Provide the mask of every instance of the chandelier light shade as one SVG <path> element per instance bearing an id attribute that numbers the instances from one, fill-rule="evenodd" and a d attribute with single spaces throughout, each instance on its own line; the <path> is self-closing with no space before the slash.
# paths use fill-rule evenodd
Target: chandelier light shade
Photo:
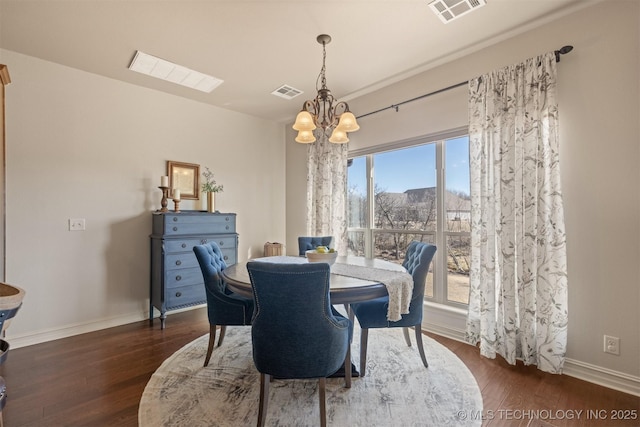
<path id="1" fill-rule="evenodd" d="M 308 111 L 304 110 L 299 113 L 293 126 L 293 130 L 304 131 L 312 131 L 316 129 L 316 125 L 314 123 L 314 119 L 312 115 Z"/>
<path id="2" fill-rule="evenodd" d="M 296 142 L 301 143 L 313 143 L 316 139 L 313 134 L 313 131 L 309 130 L 299 130 L 297 137 L 295 139 Z"/>
<path id="3" fill-rule="evenodd" d="M 329 139 L 330 143 L 347 143 L 349 140 L 346 132 L 341 130 L 337 127 L 332 133 Z"/>
<path id="4" fill-rule="evenodd" d="M 299 131 L 295 142 L 304 143 L 314 143 L 317 138 L 329 135 L 329 142 L 334 143 L 348 143 L 348 132 L 355 132 L 360 128 L 354 115 L 350 112 L 347 102 L 337 102 L 326 85 L 326 46 L 331 40 L 330 35 L 322 34 L 317 37 L 317 42 L 323 45 L 323 58 L 322 67 L 316 84 L 317 95 L 315 99 L 305 101 L 301 110 L 297 116 L 292 129 Z"/>

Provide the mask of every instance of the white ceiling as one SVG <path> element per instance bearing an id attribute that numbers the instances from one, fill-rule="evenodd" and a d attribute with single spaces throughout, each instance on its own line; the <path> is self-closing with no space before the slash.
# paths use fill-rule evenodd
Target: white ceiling
<path id="1" fill-rule="evenodd" d="M 316 80 L 322 64 L 322 46 L 316 42 L 316 35 L 324 33 L 331 35 L 332 41 L 327 47 L 327 85 L 337 99 L 347 100 L 420 72 L 541 24 L 594 2 L 590 0 L 488 0 L 486 5 L 447 24 L 442 23 L 429 9 L 427 0 L 229 0 L 166 0 L 0 0 L 0 47 L 104 76 L 278 122 L 292 121 L 305 100 L 315 97 Z M 208 94 L 139 74 L 127 69 L 137 49 L 224 80 L 223 84 Z M 270 94 L 283 84 L 302 90 L 303 94 L 290 101 Z"/>

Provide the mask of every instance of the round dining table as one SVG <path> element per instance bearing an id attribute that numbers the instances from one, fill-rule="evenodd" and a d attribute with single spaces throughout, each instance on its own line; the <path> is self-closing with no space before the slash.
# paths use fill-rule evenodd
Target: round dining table
<path id="1" fill-rule="evenodd" d="M 386 286 L 379 282 L 340 275 L 332 273 L 330 277 L 330 296 L 331 304 L 350 304 L 369 300 L 388 295 Z M 222 275 L 227 284 L 228 288 L 234 292 L 249 298 L 253 297 L 250 279 L 246 266 L 247 262 L 239 262 L 223 270 Z M 388 261 L 354 256 L 338 256 L 335 263 L 339 263 L 395 271 L 406 271 L 402 266 Z M 287 263 L 305 263 L 309 261 L 303 256 L 274 256 L 252 259 L 252 261 Z"/>
<path id="2" fill-rule="evenodd" d="M 349 319 L 353 322 L 353 313 L 350 304 L 377 298 L 388 295 L 387 288 L 383 283 L 372 280 L 367 280 L 332 273 L 330 277 L 330 298 L 331 304 L 341 304 L 345 305 Z M 247 261 L 234 264 L 221 271 L 229 289 L 236 293 L 249 298 L 253 297 L 251 281 L 246 267 Z M 344 264 L 388 271 L 388 270 L 401 272 L 406 271 L 401 265 L 382 260 L 353 256 L 343 256 L 336 259 L 335 264 Z M 305 263 L 309 262 L 305 256 L 274 256 L 252 259 L 251 261 L 282 263 Z M 333 376 L 344 377 L 347 389 L 351 387 L 351 377 L 358 377 L 359 373 L 352 362 L 351 369 L 345 369 L 344 364 Z M 351 360 L 351 343 L 349 343 L 346 360 Z"/>

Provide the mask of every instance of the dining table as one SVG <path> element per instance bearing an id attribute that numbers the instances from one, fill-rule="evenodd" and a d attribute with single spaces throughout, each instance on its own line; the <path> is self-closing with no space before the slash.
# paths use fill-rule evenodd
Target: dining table
<path id="1" fill-rule="evenodd" d="M 374 259 L 357 256 L 339 256 L 331 267 L 330 286 L 330 299 L 332 304 L 351 304 L 381 297 L 388 295 L 387 286 L 380 281 L 373 279 L 363 279 L 335 273 L 338 268 L 334 266 L 339 264 L 369 268 L 375 275 L 375 271 L 394 271 L 400 273 L 407 271 L 401 265 L 379 259 Z M 253 298 L 251 283 L 245 262 L 237 263 L 228 267 L 221 272 L 230 290 L 245 297 Z M 250 261 L 256 261 L 280 263 L 308 263 L 307 257 L 302 256 L 272 256 L 268 257 L 255 258 Z"/>
<path id="2" fill-rule="evenodd" d="M 353 321 L 353 313 L 349 304 L 361 302 L 390 295 L 390 311 L 388 316 L 400 317 L 400 312 L 407 312 L 413 286 L 412 278 L 401 265 L 388 261 L 357 256 L 338 256 L 330 269 L 330 301 L 332 305 L 345 305 L 349 319 Z M 221 272 L 229 290 L 249 298 L 253 297 L 251 282 L 247 269 L 247 260 L 229 266 Z M 280 263 L 305 263 L 309 262 L 305 256 L 269 256 L 271 257 L 254 258 L 249 261 Z M 346 386 L 350 388 L 352 376 L 360 376 L 352 362 L 351 371 L 343 369 L 333 376 L 344 376 L 346 380 Z M 349 344 L 348 355 L 349 360 L 351 352 Z"/>

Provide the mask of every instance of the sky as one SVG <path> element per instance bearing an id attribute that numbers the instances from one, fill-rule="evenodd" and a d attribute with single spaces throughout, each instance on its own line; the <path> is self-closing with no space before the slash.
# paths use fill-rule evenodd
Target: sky
<path id="1" fill-rule="evenodd" d="M 436 185 L 436 144 L 428 144 L 419 146 L 387 152 L 374 155 L 374 171 L 375 181 L 378 186 L 388 192 L 403 192 L 409 189 L 432 187 Z M 469 195 L 469 169 L 468 136 L 446 140 L 445 151 L 445 178 L 448 190 L 464 192 Z M 356 184 L 358 192 L 362 194 L 366 193 L 366 162 L 364 157 L 354 159 L 352 166 L 348 168 L 349 178 L 349 190 Z"/>

